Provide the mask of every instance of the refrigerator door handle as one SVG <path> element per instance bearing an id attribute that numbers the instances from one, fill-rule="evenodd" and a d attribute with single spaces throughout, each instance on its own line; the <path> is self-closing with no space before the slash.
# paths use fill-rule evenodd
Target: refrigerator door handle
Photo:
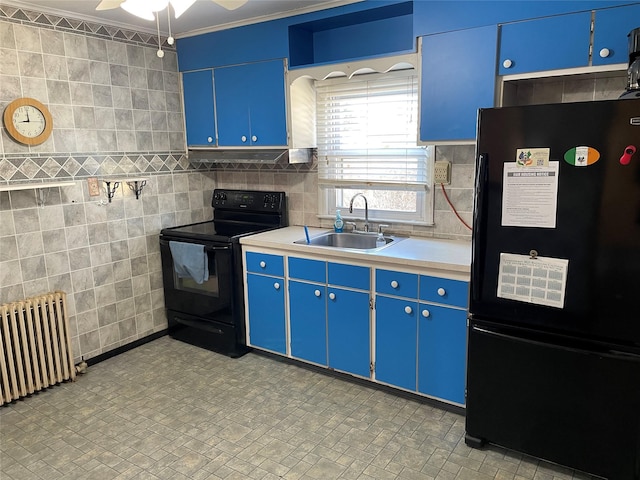
<path id="1" fill-rule="evenodd" d="M 474 198 L 473 232 L 478 232 L 485 231 L 486 227 L 486 218 L 484 213 L 485 207 L 485 195 L 488 179 L 488 154 L 482 153 L 478 155 L 475 181 Z M 478 236 L 473 243 L 472 248 L 472 268 L 471 295 L 473 300 L 479 300 L 482 284 L 482 275 L 484 271 L 484 255 L 485 247 L 483 238 Z"/>

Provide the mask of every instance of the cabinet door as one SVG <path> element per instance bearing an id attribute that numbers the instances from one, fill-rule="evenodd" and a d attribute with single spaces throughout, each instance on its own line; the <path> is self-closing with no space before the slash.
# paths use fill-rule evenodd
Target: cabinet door
<path id="1" fill-rule="evenodd" d="M 328 327 L 328 363 L 330 368 L 370 378 L 370 320 L 369 292 L 353 291 L 330 287 L 328 291 L 327 311 Z"/>
<path id="2" fill-rule="evenodd" d="M 247 64 L 242 66 L 223 67 L 214 69 L 214 75 L 216 98 L 216 115 L 218 126 L 218 145 L 223 146 L 249 146 L 250 131 L 249 116 L 249 103 L 248 92 L 251 87 L 251 79 Z"/>
<path id="3" fill-rule="evenodd" d="M 466 358 L 466 311 L 420 303 L 418 319 L 418 391 L 428 395 L 461 404 L 465 404 Z"/>
<path id="4" fill-rule="evenodd" d="M 183 74 L 184 106 L 185 112 L 186 134 L 187 142 L 188 146 L 194 146 L 215 145 L 216 134 L 215 129 L 214 100 L 212 70 L 203 70 L 201 71 L 187 72 Z"/>
<path id="5" fill-rule="evenodd" d="M 592 65 L 606 65 L 620 63 L 628 63 L 628 36 L 629 32 L 640 25 L 640 4 L 636 4 L 622 7 L 598 10 L 595 13 Z M 601 51 L 606 48 L 609 54 L 601 57 Z M 602 51 L 602 56 L 606 53 Z"/>
<path id="6" fill-rule="evenodd" d="M 251 274 L 247 274 L 247 285 L 248 311 L 247 320 L 249 331 L 249 343 L 253 346 L 284 354 L 286 353 L 286 338 L 284 292 L 284 280 L 279 277 L 274 277 Z"/>
<path id="7" fill-rule="evenodd" d="M 421 105 L 420 116 L 420 140 L 425 141 L 458 140 L 474 139 L 476 135 L 477 109 L 494 107 L 496 70 L 497 38 L 497 25 L 458 31 L 422 37 Z"/>
<path id="8" fill-rule="evenodd" d="M 287 140 L 284 64 L 282 60 L 250 64 L 251 86 L 248 93 L 249 99 L 249 109 L 251 132 L 251 144 L 255 146 L 287 146 Z"/>
<path id="9" fill-rule="evenodd" d="M 561 15 L 539 19 L 506 24 L 501 27 L 499 75 L 507 75 L 528 72 L 580 67 L 588 65 L 589 56 L 591 21 L 591 12 L 582 12 L 565 15 Z M 506 59 L 512 63 L 508 68 L 503 65 Z"/>
<path id="10" fill-rule="evenodd" d="M 282 59 L 234 66 L 216 68 L 214 72 L 219 143 L 220 146 L 287 146 L 284 65 Z"/>
<path id="11" fill-rule="evenodd" d="M 326 286 L 296 281 L 289 281 L 289 318 L 291 342 L 291 356 L 327 366 L 327 349 Z"/>
<path id="12" fill-rule="evenodd" d="M 416 391 L 417 335 L 417 320 L 418 303 L 414 301 L 377 296 L 376 301 L 375 374 L 376 380 L 410 390 Z"/>

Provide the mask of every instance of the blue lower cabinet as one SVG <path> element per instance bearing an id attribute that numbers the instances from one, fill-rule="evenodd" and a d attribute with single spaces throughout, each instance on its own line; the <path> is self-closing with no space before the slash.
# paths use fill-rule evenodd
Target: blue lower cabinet
<path id="1" fill-rule="evenodd" d="M 289 311 L 291 356 L 327 366 L 327 324 L 326 315 L 327 311 L 326 298 L 326 286 L 296 281 L 289 281 Z"/>
<path id="2" fill-rule="evenodd" d="M 428 395 L 461 404 L 465 402 L 467 329 L 466 325 L 467 311 L 420 303 L 418 317 L 418 391 Z"/>
<path id="3" fill-rule="evenodd" d="M 375 372 L 376 380 L 410 390 L 416 391 L 417 341 L 417 321 L 418 303 L 414 301 L 377 296 L 376 301 Z"/>
<path id="4" fill-rule="evenodd" d="M 249 331 L 249 342 L 252 346 L 283 354 L 286 354 L 286 335 L 284 289 L 284 279 L 280 277 L 274 277 L 251 274 L 247 274 L 248 319 Z"/>
<path id="5" fill-rule="evenodd" d="M 370 374 L 370 320 L 369 293 L 365 292 L 345 290 L 329 286 L 327 303 L 328 337 L 328 365 L 333 369 L 369 378 Z"/>

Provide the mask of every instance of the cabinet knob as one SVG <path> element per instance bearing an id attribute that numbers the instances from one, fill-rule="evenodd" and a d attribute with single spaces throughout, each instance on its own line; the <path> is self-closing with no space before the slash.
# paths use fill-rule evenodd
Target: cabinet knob
<path id="1" fill-rule="evenodd" d="M 607 48 L 602 48 L 599 53 L 599 54 L 601 58 L 605 58 L 609 57 L 610 53 L 610 50 Z"/>
<path id="2" fill-rule="evenodd" d="M 426 318 L 430 316 L 430 312 L 426 309 L 424 309 L 421 313 L 423 317 L 425 317 Z"/>
<path id="3" fill-rule="evenodd" d="M 335 292 L 334 294 L 333 292 L 329 294 L 329 298 L 332 300 L 334 300 L 336 297 Z"/>
<path id="4" fill-rule="evenodd" d="M 251 138 L 252 142 L 256 142 L 257 140 L 257 136 L 253 135 Z"/>
<path id="5" fill-rule="evenodd" d="M 241 135 L 241 140 L 244 144 L 247 140 L 247 137 L 243 135 L 242 137 Z"/>
<path id="6" fill-rule="evenodd" d="M 511 68 L 513 64 L 512 60 L 508 59 L 505 59 L 502 64 L 504 68 Z"/>
<path id="7" fill-rule="evenodd" d="M 281 289 L 280 288 L 280 284 L 277 282 L 274 283 L 274 288 L 277 290 Z"/>
<path id="8" fill-rule="evenodd" d="M 212 143 L 213 141 L 213 137 L 210 136 L 208 137 L 207 138 L 208 143 Z"/>
<path id="9" fill-rule="evenodd" d="M 264 261 L 260 261 L 259 265 L 260 265 L 261 268 L 265 268 L 266 266 L 266 262 Z"/>
<path id="10" fill-rule="evenodd" d="M 444 288 L 441 287 L 437 289 L 437 294 L 442 297 L 446 295 L 446 292 Z"/>
<path id="11" fill-rule="evenodd" d="M 318 291 L 317 288 L 314 292 L 314 294 L 316 297 L 320 297 L 321 293 L 319 289 Z"/>
<path id="12" fill-rule="evenodd" d="M 410 306 L 405 306 L 404 310 L 406 314 L 411 314 L 412 312 L 412 307 Z"/>
<path id="13" fill-rule="evenodd" d="M 395 281 L 391 281 L 391 287 L 395 289 L 397 289 L 399 285 L 399 283 L 398 282 L 394 280 Z"/>

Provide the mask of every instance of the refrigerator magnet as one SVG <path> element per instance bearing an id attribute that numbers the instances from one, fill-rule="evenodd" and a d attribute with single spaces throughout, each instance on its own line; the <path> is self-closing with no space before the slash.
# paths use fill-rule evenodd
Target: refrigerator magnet
<path id="1" fill-rule="evenodd" d="M 548 148 L 527 148 L 523 149 L 517 149 L 516 156 L 516 163 L 518 166 L 529 167 L 545 167 L 549 165 L 550 149 Z"/>
<path id="2" fill-rule="evenodd" d="M 588 166 L 597 162 L 600 158 L 600 152 L 594 148 L 586 146 L 577 146 L 564 153 L 564 160 L 569 164 L 577 167 Z"/>

